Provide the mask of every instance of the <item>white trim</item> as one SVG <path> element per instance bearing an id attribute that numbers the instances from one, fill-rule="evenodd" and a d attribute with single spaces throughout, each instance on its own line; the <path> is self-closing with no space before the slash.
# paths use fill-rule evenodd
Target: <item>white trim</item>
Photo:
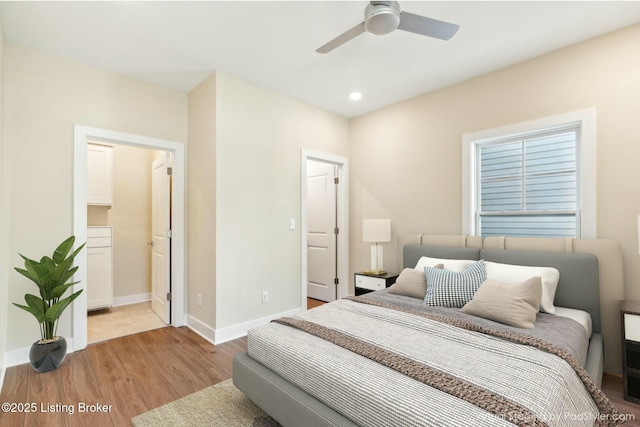
<path id="1" fill-rule="evenodd" d="M 26 363 L 30 363 L 29 355 L 31 346 L 15 349 L 11 350 L 6 353 L 5 360 L 5 364 L 6 368 L 21 365 Z M 66 338 L 67 344 L 67 355 L 74 352 L 74 342 L 73 338 Z"/>
<path id="2" fill-rule="evenodd" d="M 144 293 L 140 294 L 129 295 L 120 297 L 113 297 L 113 307 L 117 307 L 141 303 L 151 301 L 151 293 Z"/>
<path id="3" fill-rule="evenodd" d="M 464 134 L 462 141 L 462 235 L 474 235 L 476 228 L 471 226 L 475 223 L 473 216 L 474 210 L 472 207 L 476 205 L 475 195 L 476 193 L 474 184 L 475 180 L 472 178 L 476 176 L 476 146 L 473 142 L 474 141 L 473 134 Z"/>
<path id="4" fill-rule="evenodd" d="M 11 308 L 9 301 L 9 268 L 7 264 L 10 259 L 9 252 L 9 241 L 10 221 L 9 196 L 10 180 L 8 170 L 10 166 L 8 160 L 9 157 L 5 148 L 3 137 L 1 134 L 0 137 L 0 235 L 4 236 L 0 240 L 0 304 L 2 304 L 2 309 L 0 309 L 0 324 L 3 328 L 0 331 L 0 392 L 2 389 L 7 368 L 8 337 L 9 327 L 8 313 Z"/>
<path id="5" fill-rule="evenodd" d="M 475 161 L 477 144 L 501 137 L 508 137 L 540 130 L 551 129 L 573 123 L 580 123 L 581 133 L 581 141 L 579 149 L 580 187 L 580 238 L 593 239 L 597 238 L 596 221 L 596 182 L 597 116 L 595 107 L 573 112 L 477 132 L 462 135 L 462 233 L 466 235 L 475 235 L 475 222 L 473 217 L 474 209 L 472 209 L 476 202 L 473 198 L 475 193 L 474 183 L 475 185 L 476 166 Z"/>
<path id="6" fill-rule="evenodd" d="M 211 343 L 216 345 L 245 336 L 250 329 L 267 324 L 273 320 L 281 317 L 294 316 L 298 314 L 302 311 L 299 307 L 294 309 L 260 318 L 221 329 L 216 330 L 192 316 L 187 314 L 187 322 L 186 326 Z"/>
<path id="7" fill-rule="evenodd" d="M 189 314 L 186 314 L 186 326 L 188 327 L 208 341 L 214 344 L 216 331 L 208 325 L 202 322 Z"/>
<path id="8" fill-rule="evenodd" d="M 301 176 L 300 180 L 301 196 L 301 219 L 300 223 L 301 243 L 301 309 L 306 310 L 307 304 L 307 231 L 308 227 L 307 220 L 307 182 L 306 178 L 307 172 L 307 160 L 315 160 L 335 164 L 338 168 L 339 183 L 338 188 L 338 213 L 337 226 L 340 230 L 337 239 L 337 248 L 338 252 L 337 265 L 339 284 L 337 290 L 337 299 L 343 298 L 348 295 L 349 273 L 349 226 L 348 169 L 348 159 L 341 157 L 309 150 L 302 148 L 301 153 Z"/>
<path id="9" fill-rule="evenodd" d="M 3 365 L 1 369 L 0 370 L 0 391 L 2 390 L 5 376 L 6 374 L 6 359 L 5 361 L 3 357 Z"/>
<path id="10" fill-rule="evenodd" d="M 592 239 L 597 239 L 597 203 L 596 205 L 597 188 L 597 116 L 595 108 L 580 111 L 581 117 L 580 173 L 580 197 L 581 205 L 580 209 L 581 229 L 581 238 Z"/>
<path id="11" fill-rule="evenodd" d="M 302 310 L 299 307 L 288 311 L 267 316 L 228 327 L 216 330 L 214 344 L 219 344 L 236 339 L 237 338 L 245 336 L 250 329 L 267 324 L 273 320 L 282 317 L 299 315 Z"/>
<path id="12" fill-rule="evenodd" d="M 74 163 L 73 178 L 74 192 L 73 231 L 78 242 L 85 242 L 87 237 L 87 210 L 86 206 L 87 190 L 86 184 L 87 164 L 87 141 L 92 141 L 118 144 L 169 151 L 173 153 L 174 168 L 173 173 L 172 222 L 172 247 L 171 251 L 172 273 L 172 325 L 176 327 L 185 325 L 185 197 L 185 147 L 182 143 L 90 127 L 74 125 Z M 69 351 L 85 349 L 87 345 L 87 301 L 85 291 L 73 302 L 73 322 L 72 333 L 73 341 L 67 340 L 74 346 L 68 345 Z M 76 264 L 79 268 L 74 279 L 81 282 L 74 287 L 74 291 L 84 287 L 86 283 L 87 260 L 86 251 L 81 251 L 76 260 Z"/>

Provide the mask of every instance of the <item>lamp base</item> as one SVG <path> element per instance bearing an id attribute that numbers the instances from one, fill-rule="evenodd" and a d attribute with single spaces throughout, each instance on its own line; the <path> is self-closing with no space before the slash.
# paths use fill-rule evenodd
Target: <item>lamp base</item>
<path id="1" fill-rule="evenodd" d="M 371 275 L 378 275 L 385 274 L 383 263 L 383 246 L 376 244 L 371 246 L 371 266 L 369 271 L 374 273 Z"/>
<path id="2" fill-rule="evenodd" d="M 364 275 L 373 276 L 379 276 L 387 274 L 387 272 L 383 270 L 371 270 L 369 271 L 364 271 L 363 273 Z"/>

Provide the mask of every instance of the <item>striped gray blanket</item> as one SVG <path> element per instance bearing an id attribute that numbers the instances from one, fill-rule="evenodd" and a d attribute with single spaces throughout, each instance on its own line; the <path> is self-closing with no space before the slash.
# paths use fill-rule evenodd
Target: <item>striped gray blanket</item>
<path id="1" fill-rule="evenodd" d="M 361 426 L 501 426 L 526 425 L 571 426 L 618 425 L 616 410 L 571 356 L 561 350 L 549 352 L 493 335 L 488 331 L 479 332 L 467 329 L 454 321 L 449 323 L 406 310 L 398 310 L 374 304 L 367 304 L 345 299 L 306 312 L 294 318 L 288 318 L 248 331 L 248 352 L 251 357 Z"/>

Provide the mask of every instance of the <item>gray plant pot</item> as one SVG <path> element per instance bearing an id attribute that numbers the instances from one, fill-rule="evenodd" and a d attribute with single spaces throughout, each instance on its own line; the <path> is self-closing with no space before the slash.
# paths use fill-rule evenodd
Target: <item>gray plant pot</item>
<path id="1" fill-rule="evenodd" d="M 30 361 L 33 368 L 40 373 L 51 371 L 57 369 L 62 363 L 66 355 L 67 347 L 67 343 L 65 337 L 55 337 L 54 341 L 46 343 L 35 342 L 31 347 L 30 354 Z"/>

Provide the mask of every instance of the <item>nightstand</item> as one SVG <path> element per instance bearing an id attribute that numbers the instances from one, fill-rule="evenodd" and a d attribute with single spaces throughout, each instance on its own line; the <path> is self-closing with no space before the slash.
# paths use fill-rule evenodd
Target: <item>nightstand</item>
<path id="1" fill-rule="evenodd" d="M 622 339 L 623 373 L 624 399 L 636 403 L 640 403 L 640 302 L 630 301 L 623 301 L 621 305 Z"/>
<path id="2" fill-rule="evenodd" d="M 387 273 L 383 275 L 379 275 L 375 276 L 371 275 L 366 275 L 362 272 L 354 274 L 355 294 L 356 296 L 379 290 L 384 289 L 394 284 L 398 276 L 398 273 Z"/>

